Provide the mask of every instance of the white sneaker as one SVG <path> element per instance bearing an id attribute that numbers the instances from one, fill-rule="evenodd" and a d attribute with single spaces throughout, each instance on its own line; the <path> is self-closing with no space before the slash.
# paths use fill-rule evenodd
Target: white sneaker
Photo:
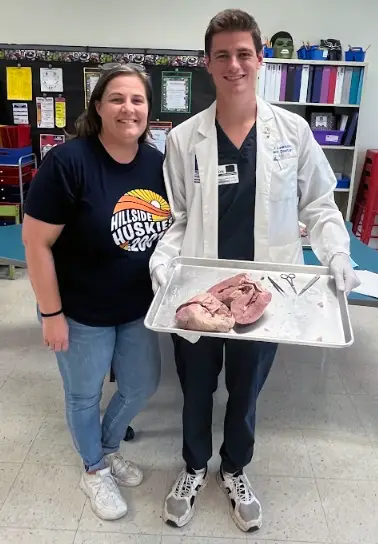
<path id="1" fill-rule="evenodd" d="M 105 468 L 93 474 L 83 473 L 79 486 L 90 500 L 92 509 L 97 516 L 104 520 L 115 520 L 121 518 L 127 514 L 127 506 L 110 471 L 110 468 Z"/>
<path id="2" fill-rule="evenodd" d="M 262 510 L 260 502 L 254 494 L 250 482 L 242 470 L 234 474 L 230 474 L 222 471 L 222 468 L 217 475 L 217 480 L 220 486 L 228 496 L 230 503 L 230 510 L 231 516 L 236 525 L 244 532 L 252 532 L 261 528 L 262 524 Z"/>
<path id="3" fill-rule="evenodd" d="M 122 455 L 118 453 L 113 453 L 105 455 L 105 462 L 108 467 L 110 467 L 111 472 L 117 484 L 121 486 L 130 487 L 135 487 L 141 484 L 143 480 L 143 473 L 137 466 L 130 462 L 123 459 Z"/>
<path id="4" fill-rule="evenodd" d="M 163 514 L 163 518 L 166 523 L 175 527 L 182 527 L 188 523 L 193 517 L 195 510 L 195 499 L 198 493 L 206 486 L 208 479 L 207 469 L 189 472 L 186 469 L 182 470 L 174 484 L 171 491 L 166 498 Z"/>

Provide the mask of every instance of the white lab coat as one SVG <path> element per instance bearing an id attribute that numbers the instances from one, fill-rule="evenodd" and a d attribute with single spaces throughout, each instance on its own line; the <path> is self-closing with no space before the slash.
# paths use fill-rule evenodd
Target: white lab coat
<path id="1" fill-rule="evenodd" d="M 303 256 L 298 219 L 306 225 L 313 250 L 322 264 L 327 265 L 334 254 L 340 252 L 349 254 L 349 237 L 341 214 L 334 201 L 335 176 L 321 148 L 315 140 L 305 119 L 280 107 L 273 106 L 258 98 L 256 127 L 257 133 L 257 151 L 254 243 L 255 242 L 255 261 L 286 263 L 303 263 Z M 168 136 L 166 144 L 166 158 L 164 164 L 164 175 L 174 223 L 159 242 L 150 261 L 150 272 L 161 263 L 168 267 L 171 259 L 179 255 L 196 257 L 217 258 L 218 242 L 218 164 L 217 133 L 215 124 L 216 102 L 209 108 L 174 128 Z M 195 183 L 195 161 L 199 165 Z"/>

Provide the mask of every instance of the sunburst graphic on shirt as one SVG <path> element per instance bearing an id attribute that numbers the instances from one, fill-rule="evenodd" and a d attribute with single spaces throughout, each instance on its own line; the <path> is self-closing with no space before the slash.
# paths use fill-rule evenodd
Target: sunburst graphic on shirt
<path id="1" fill-rule="evenodd" d="M 111 223 L 112 236 L 115 242 L 120 248 L 130 251 L 144 251 L 152 246 L 152 244 L 162 237 L 171 224 L 172 220 L 170 207 L 167 201 L 159 194 L 149 189 L 137 189 L 124 194 L 118 201 L 114 208 Z"/>

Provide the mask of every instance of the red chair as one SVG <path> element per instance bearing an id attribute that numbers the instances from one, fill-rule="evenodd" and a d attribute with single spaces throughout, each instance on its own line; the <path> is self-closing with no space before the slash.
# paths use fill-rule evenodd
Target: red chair
<path id="1" fill-rule="evenodd" d="M 378 235 L 372 235 L 373 228 L 378 226 L 376 219 L 378 212 L 378 150 L 368 150 L 366 154 L 365 160 L 352 216 L 352 232 L 364 243 L 368 245 L 371 239 L 378 238 Z"/>

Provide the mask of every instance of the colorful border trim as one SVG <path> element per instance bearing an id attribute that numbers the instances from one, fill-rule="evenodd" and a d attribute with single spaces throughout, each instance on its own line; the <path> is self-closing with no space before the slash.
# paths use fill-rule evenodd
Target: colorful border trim
<path id="1" fill-rule="evenodd" d="M 204 57 L 199 53 L 195 55 L 154 54 L 134 53 L 99 52 L 71 51 L 59 50 L 21 49 L 0 48 L 0 60 L 21 61 L 23 60 L 30 61 L 67 62 L 68 63 L 77 62 L 91 64 L 95 65 L 107 62 L 138 63 L 146 65 L 157 65 L 183 67 L 205 66 L 205 62 Z"/>

